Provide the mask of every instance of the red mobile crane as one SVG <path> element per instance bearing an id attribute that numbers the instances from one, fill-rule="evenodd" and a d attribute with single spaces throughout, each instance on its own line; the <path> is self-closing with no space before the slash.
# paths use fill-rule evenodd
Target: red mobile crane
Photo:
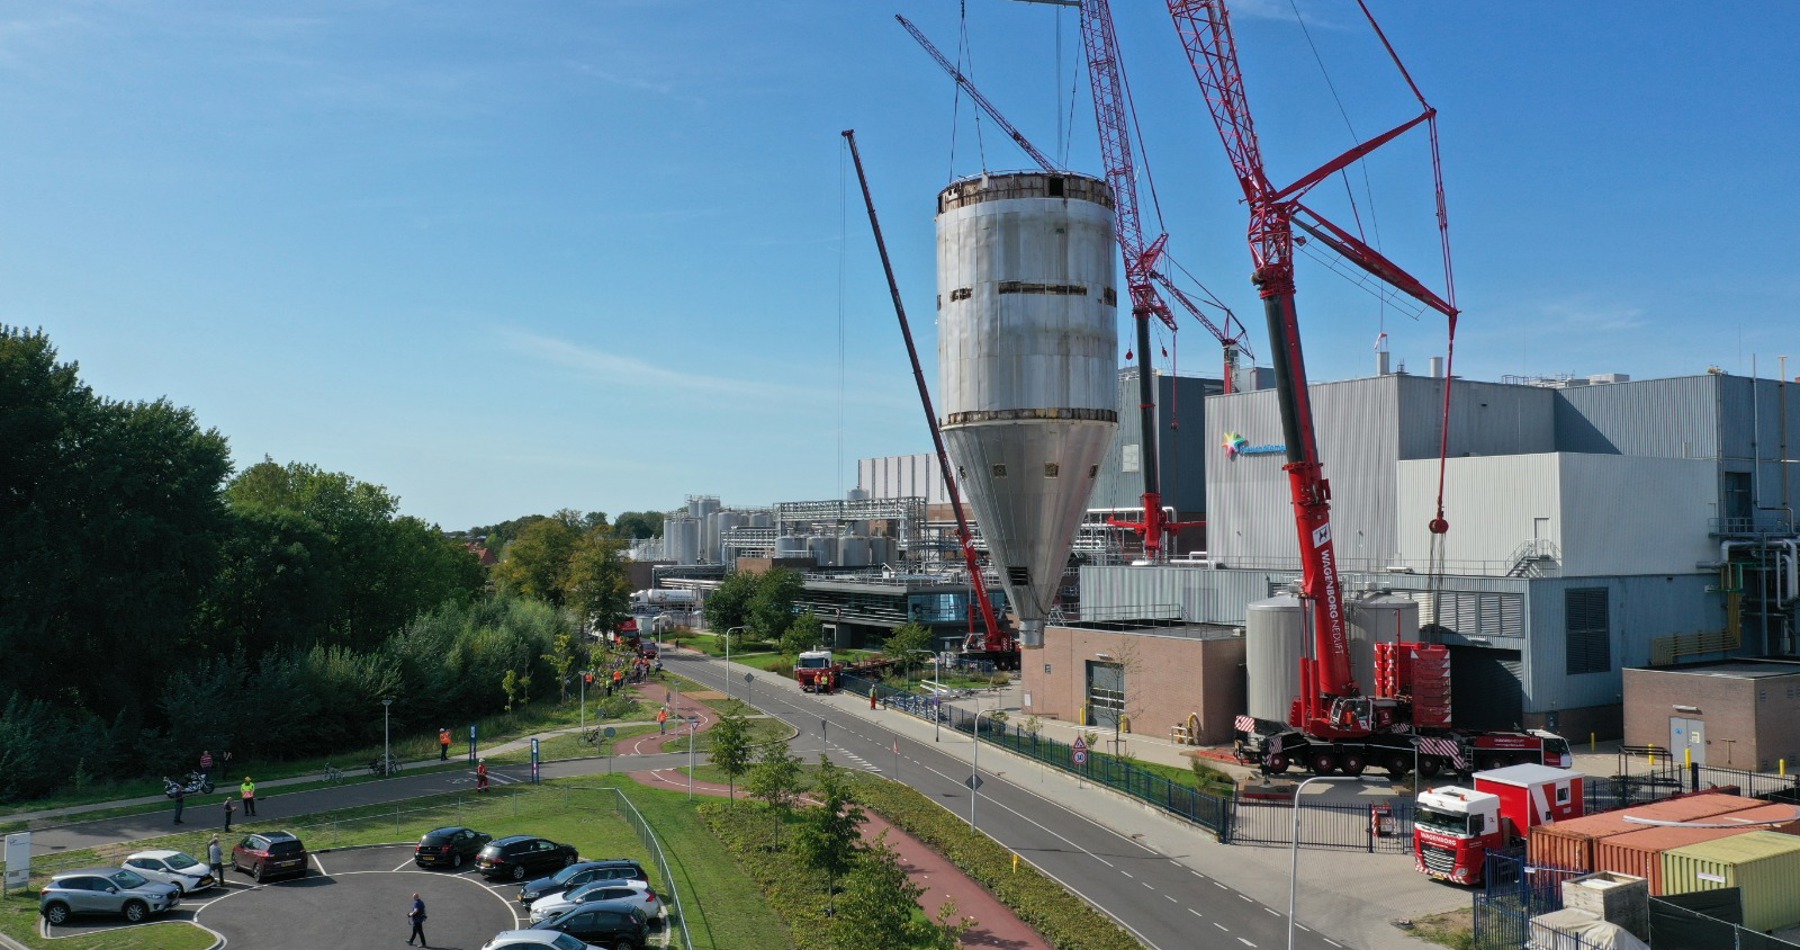
<path id="1" fill-rule="evenodd" d="M 888 285 L 940 466 L 941 478 L 950 497 L 958 528 L 958 538 L 984 624 L 980 651 L 972 649 L 977 635 L 972 633 L 965 644 L 965 653 L 983 653 L 1003 668 L 1016 668 L 1019 650 L 1016 637 L 996 619 L 987 591 L 985 577 L 977 555 L 956 482 L 917 352 L 879 222 L 853 130 L 845 130 L 842 134 L 849 146 Z"/>
<path id="2" fill-rule="evenodd" d="M 1443 646 L 1377 643 L 1378 679 L 1376 696 L 1363 695 L 1351 672 L 1344 603 L 1337 570 L 1329 513 L 1330 488 L 1320 466 L 1295 304 L 1293 257 L 1296 225 L 1356 266 L 1447 317 L 1452 350 L 1457 317 L 1434 110 L 1426 101 L 1363 2 L 1357 2 L 1423 110 L 1416 117 L 1351 148 L 1285 187 L 1276 187 L 1267 176 L 1248 105 L 1224 0 L 1167 0 L 1170 13 L 1250 209 L 1248 239 L 1274 351 L 1272 355 L 1303 574 L 1303 596 L 1312 607 L 1314 656 L 1300 659 L 1301 695 L 1295 699 L 1286 727 L 1240 715 L 1237 722 L 1239 754 L 1273 772 L 1283 771 L 1292 759 L 1304 760 L 1315 772 L 1357 774 L 1373 759 L 1398 777 L 1417 763 L 1422 773 L 1449 765 L 1465 770 L 1531 760 L 1567 766 L 1568 743 L 1549 733 L 1471 733 L 1449 729 L 1448 658 Z M 1301 203 L 1308 190 L 1420 124 L 1429 130 L 1446 292 L 1442 297 L 1370 246 Z M 1437 512 L 1429 528 L 1439 539 L 1449 529 L 1443 514 L 1443 455 L 1447 454 L 1449 383 L 1446 379 Z"/>
<path id="3" fill-rule="evenodd" d="M 1224 303 L 1211 301 L 1223 314 L 1224 330 L 1209 320 L 1192 298 L 1158 270 L 1169 237 L 1166 233 L 1147 241 L 1142 225 L 1131 139 L 1133 119 L 1107 0 L 1079 0 L 1105 176 L 1114 193 L 1115 233 L 1125 261 L 1126 281 L 1136 325 L 1142 466 L 1144 477 L 1142 522 L 1108 518 L 1108 524 L 1137 531 L 1143 539 L 1146 560 L 1161 561 L 1164 535 L 1179 529 L 1200 526 L 1205 522 L 1165 522 L 1161 496 L 1153 380 L 1150 368 L 1150 318 L 1153 314 L 1173 332 L 1179 328 L 1173 312 L 1158 290 L 1159 284 L 1220 341 L 1224 352 L 1223 391 L 1232 393 L 1239 354 L 1250 355 L 1246 330 Z M 1058 172 L 1062 169 L 1034 145 L 903 15 L 895 18 L 1001 129 L 1046 171 Z"/>

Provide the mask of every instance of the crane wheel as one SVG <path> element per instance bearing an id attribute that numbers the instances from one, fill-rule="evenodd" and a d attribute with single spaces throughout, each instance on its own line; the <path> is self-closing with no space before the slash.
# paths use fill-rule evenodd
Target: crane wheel
<path id="1" fill-rule="evenodd" d="M 1430 780 L 1438 776 L 1442 770 L 1443 764 L 1442 760 L 1434 756 L 1424 756 L 1419 759 L 1418 771 L 1421 779 Z"/>
<path id="2" fill-rule="evenodd" d="M 1309 761 L 1312 771 L 1317 775 L 1331 775 L 1337 768 L 1337 758 L 1333 753 L 1321 751 L 1312 754 Z"/>
<path id="3" fill-rule="evenodd" d="M 1395 752 L 1387 755 L 1383 763 L 1385 769 L 1394 779 L 1400 779 L 1409 774 L 1412 768 L 1412 760 L 1410 756 L 1402 753 Z"/>
<path id="4" fill-rule="evenodd" d="M 1282 753 L 1272 753 L 1263 760 L 1266 772 L 1270 774 L 1282 774 L 1288 770 L 1290 763 L 1287 756 Z"/>
<path id="5" fill-rule="evenodd" d="M 1346 752 L 1340 758 L 1340 769 L 1344 775 L 1353 777 L 1361 775 L 1367 767 L 1367 761 L 1364 753 L 1354 752 Z"/>

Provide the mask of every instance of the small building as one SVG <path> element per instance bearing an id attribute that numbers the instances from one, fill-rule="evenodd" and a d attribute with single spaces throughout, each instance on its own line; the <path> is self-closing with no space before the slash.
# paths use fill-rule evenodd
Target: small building
<path id="1" fill-rule="evenodd" d="M 1043 649 L 1026 651 L 1021 661 L 1022 714 L 1083 723 L 1107 732 L 1127 725 L 1132 733 L 1212 744 L 1231 740 L 1233 717 L 1243 710 L 1245 699 L 1245 643 L 1241 628 L 1156 620 L 1048 624 Z"/>
<path id="2" fill-rule="evenodd" d="M 1800 662 L 1775 660 L 1739 660 L 1661 668 L 1635 668 L 1623 670 L 1625 742 L 1634 745 L 1655 745 L 1673 750 L 1673 754 L 1709 766 L 1775 772 L 1784 760 L 1790 769 L 1800 762 Z"/>

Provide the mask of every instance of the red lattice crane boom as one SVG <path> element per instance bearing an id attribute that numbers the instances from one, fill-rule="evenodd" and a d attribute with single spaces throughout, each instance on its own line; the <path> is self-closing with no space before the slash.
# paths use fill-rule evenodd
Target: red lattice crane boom
<path id="1" fill-rule="evenodd" d="M 1435 111 L 1422 97 L 1377 26 L 1376 32 L 1423 108 L 1418 116 L 1355 146 L 1284 188 L 1275 186 L 1268 177 L 1246 98 L 1234 40 L 1224 0 L 1168 0 L 1169 10 L 1250 210 L 1248 239 L 1273 347 L 1272 358 L 1286 447 L 1288 473 L 1302 563 L 1304 594 L 1312 604 L 1316 657 L 1302 661 L 1302 690 L 1295 723 L 1314 735 L 1343 736 L 1367 730 L 1339 715 L 1340 702 L 1360 695 L 1351 670 L 1343 602 L 1330 523 L 1330 488 L 1320 465 L 1294 298 L 1293 227 L 1298 225 L 1352 263 L 1449 317 L 1452 341 L 1457 313 L 1452 288 L 1442 297 L 1349 232 L 1300 203 L 1307 190 L 1416 126 L 1428 126 L 1437 192 L 1437 214 L 1447 287 L 1451 288 L 1446 214 L 1438 159 Z M 1442 471 L 1440 467 L 1439 505 L 1430 529 L 1440 536 L 1447 528 L 1442 509 Z M 1362 0 L 1358 1 L 1371 25 L 1374 21 Z"/>

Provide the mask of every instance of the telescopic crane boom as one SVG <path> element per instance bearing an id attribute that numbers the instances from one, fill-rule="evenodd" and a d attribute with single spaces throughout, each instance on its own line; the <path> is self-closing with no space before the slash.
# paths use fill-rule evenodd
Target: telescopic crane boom
<path id="1" fill-rule="evenodd" d="M 994 654 L 1017 653 L 1017 641 L 997 621 L 987 591 L 985 578 L 974 547 L 972 536 L 921 365 L 879 222 L 853 130 L 845 130 L 842 134 L 849 146 L 874 236 L 933 442 L 945 488 L 950 497 L 958 529 L 958 541 L 965 559 L 984 625 L 983 652 Z"/>

